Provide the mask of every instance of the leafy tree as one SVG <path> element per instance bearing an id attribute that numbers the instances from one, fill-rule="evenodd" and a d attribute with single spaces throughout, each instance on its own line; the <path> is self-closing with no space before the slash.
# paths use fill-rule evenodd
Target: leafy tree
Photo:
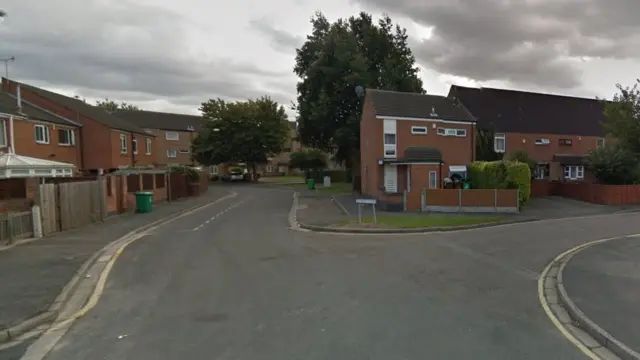
<path id="1" fill-rule="evenodd" d="M 285 142 L 289 135 L 289 126 L 285 109 L 268 97 L 262 97 L 258 99 L 241 102 L 227 102 L 219 98 L 202 103 L 201 110 L 205 121 L 204 125 L 198 136 L 194 140 L 192 146 L 194 160 L 204 165 L 215 165 L 228 162 L 246 162 L 256 175 L 256 165 L 266 163 L 268 158 L 282 152 Z"/>
<path id="2" fill-rule="evenodd" d="M 312 172 L 316 173 L 323 169 L 327 167 L 327 161 L 326 154 L 322 150 L 316 149 L 306 149 L 291 154 L 289 165 L 290 168 L 299 169 L 304 172 L 307 178 L 312 177 Z"/>
<path id="3" fill-rule="evenodd" d="M 408 45 L 406 30 L 394 24 L 387 15 L 376 23 L 369 14 L 363 12 L 356 16 L 330 23 L 323 14 L 318 12 L 311 20 L 313 30 L 301 48 L 297 49 L 295 73 L 300 79 L 297 85 L 297 104 L 299 131 L 302 144 L 329 152 L 336 149 L 336 159 L 350 168 L 359 169 L 359 126 L 362 104 L 362 99 L 356 95 L 356 86 L 389 90 L 423 93 L 423 85 L 418 75 L 419 70 L 415 65 L 415 59 Z"/>
<path id="4" fill-rule="evenodd" d="M 591 152 L 587 157 L 587 167 L 601 183 L 614 185 L 639 183 L 640 177 L 640 168 L 638 164 L 639 156 L 626 147 L 621 143 L 615 144 L 608 144 Z"/>
<path id="5" fill-rule="evenodd" d="M 118 110 L 132 110 L 137 111 L 141 110 L 138 106 L 124 102 L 122 102 L 119 104 L 116 102 L 107 98 L 106 97 L 104 101 L 97 100 L 96 105 L 105 109 L 109 112 L 114 112 Z"/>
<path id="6" fill-rule="evenodd" d="M 0 9 L 0 18 L 3 18 L 7 16 L 7 14 L 5 10 Z"/>
<path id="7" fill-rule="evenodd" d="M 604 113 L 607 119 L 602 125 L 609 135 L 617 139 L 621 145 L 636 154 L 640 154 L 640 79 L 631 87 L 624 87 L 619 84 L 616 85 L 620 93 L 615 95 L 613 100 L 608 102 L 604 102 Z"/>
<path id="8" fill-rule="evenodd" d="M 476 161 L 493 161 L 502 160 L 503 154 L 501 153 L 496 153 L 494 147 L 494 133 L 491 129 L 485 128 L 479 128 L 476 134 Z"/>

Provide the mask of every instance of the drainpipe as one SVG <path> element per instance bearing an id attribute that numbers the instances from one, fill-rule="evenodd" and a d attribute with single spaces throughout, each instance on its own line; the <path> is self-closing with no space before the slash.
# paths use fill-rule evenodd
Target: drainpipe
<path id="1" fill-rule="evenodd" d="M 14 120 L 13 116 L 10 115 L 9 118 L 9 126 L 10 130 L 9 139 L 10 143 L 8 148 L 10 153 L 12 154 L 15 153 L 14 142 Z"/>

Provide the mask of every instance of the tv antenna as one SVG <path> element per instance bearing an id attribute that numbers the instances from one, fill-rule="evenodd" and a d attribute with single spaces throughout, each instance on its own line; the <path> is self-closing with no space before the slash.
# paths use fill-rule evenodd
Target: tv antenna
<path id="1" fill-rule="evenodd" d="M 5 66 L 5 78 L 9 79 L 9 62 L 14 62 L 15 60 L 15 56 L 11 56 L 11 57 L 0 59 L 0 61 L 3 61 Z"/>

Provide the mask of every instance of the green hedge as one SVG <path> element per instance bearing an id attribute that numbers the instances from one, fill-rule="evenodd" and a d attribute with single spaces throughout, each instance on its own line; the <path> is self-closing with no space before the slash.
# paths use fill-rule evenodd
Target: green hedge
<path id="1" fill-rule="evenodd" d="M 485 162 L 475 162 L 469 165 L 468 169 L 472 187 L 478 189 L 498 189 L 515 188 L 519 189 L 519 195 L 520 203 L 526 202 L 530 196 L 530 187 L 531 172 L 528 164 L 515 161 L 511 161 L 501 160 L 503 161 Z"/>

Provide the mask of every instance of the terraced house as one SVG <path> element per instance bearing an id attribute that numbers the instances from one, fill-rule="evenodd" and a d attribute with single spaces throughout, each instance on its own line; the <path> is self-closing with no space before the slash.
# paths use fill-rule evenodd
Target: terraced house
<path id="1" fill-rule="evenodd" d="M 191 147 L 192 142 L 201 128 L 202 120 L 201 116 L 150 111 L 130 110 L 118 110 L 113 114 L 128 121 L 143 129 L 147 133 L 155 136 L 155 149 L 144 148 L 152 153 L 154 165 L 163 166 L 175 164 L 188 165 L 194 165 L 194 161 L 192 160 Z"/>
<path id="2" fill-rule="evenodd" d="M 428 188 L 441 188 L 444 178 L 456 175 L 466 178 L 466 165 L 474 161 L 475 145 L 475 122 L 472 115 L 463 107 L 448 97 L 367 89 L 365 96 L 360 124 L 361 148 L 361 188 L 363 195 L 374 197 L 388 210 L 401 210 L 404 204 L 408 210 L 416 210 L 421 208 L 421 190 Z"/>
<path id="3" fill-rule="evenodd" d="M 55 136 L 64 137 L 63 141 L 69 143 L 75 143 L 80 150 L 78 168 L 86 172 L 96 172 L 99 168 L 107 171 L 125 167 L 149 165 L 154 165 L 153 153 L 149 150 L 154 148 L 155 137 L 132 123 L 110 113 L 99 107 L 88 104 L 82 100 L 66 96 L 36 87 L 3 78 L 1 88 L 15 98 L 19 92 L 24 101 L 59 117 L 70 120 L 79 125 L 73 135 L 56 132 Z M 51 144 L 51 132 L 39 126 L 34 135 L 39 144 L 46 144 L 47 139 Z"/>
<path id="4" fill-rule="evenodd" d="M 520 91 L 489 88 L 474 88 L 458 86 L 451 86 L 449 97 L 460 102 L 472 113 L 480 129 L 485 129 L 494 133 L 493 148 L 495 152 L 507 155 L 516 151 L 523 151 L 538 162 L 534 177 L 541 179 L 568 181 L 581 181 L 590 180 L 590 174 L 585 170 L 584 161 L 586 155 L 592 150 L 614 139 L 607 139 L 601 123 L 606 121 L 603 104 L 600 100 Z"/>

